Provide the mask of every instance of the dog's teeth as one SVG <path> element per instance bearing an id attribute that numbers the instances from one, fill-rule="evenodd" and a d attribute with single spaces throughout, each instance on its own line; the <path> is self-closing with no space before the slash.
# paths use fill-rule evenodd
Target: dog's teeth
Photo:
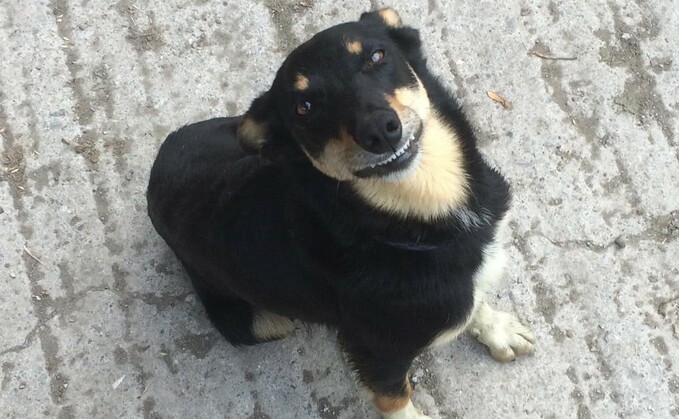
<path id="1" fill-rule="evenodd" d="M 403 146 L 402 148 L 397 151 L 396 152 L 395 154 L 397 157 L 403 155 L 408 148 L 409 150 L 409 148 L 411 144 L 411 139 L 409 139 Z"/>
<path id="2" fill-rule="evenodd" d="M 374 167 L 384 166 L 392 162 L 404 154 L 410 147 L 414 139 L 414 135 L 411 135 L 410 137 L 404 145 L 392 155 L 384 161 L 368 166 L 372 169 L 376 168 Z"/>

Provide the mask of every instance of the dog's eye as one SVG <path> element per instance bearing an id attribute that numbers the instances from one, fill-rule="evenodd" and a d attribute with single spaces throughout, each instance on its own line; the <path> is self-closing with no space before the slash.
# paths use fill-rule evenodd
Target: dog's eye
<path id="1" fill-rule="evenodd" d="M 381 62 L 384 57 L 385 53 L 382 49 L 378 49 L 374 51 L 373 51 L 370 57 L 371 64 L 375 64 Z"/>
<path id="2" fill-rule="evenodd" d="M 305 116 L 309 114 L 311 110 L 311 103 L 308 101 L 300 101 L 296 106 L 296 113 L 300 116 Z"/>

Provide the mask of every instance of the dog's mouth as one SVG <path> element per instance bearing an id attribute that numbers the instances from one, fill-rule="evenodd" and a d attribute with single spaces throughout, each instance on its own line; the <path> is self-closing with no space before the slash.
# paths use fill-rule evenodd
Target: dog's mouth
<path id="1" fill-rule="evenodd" d="M 422 124 L 420 123 L 416 130 L 411 132 L 404 143 L 393 153 L 385 156 L 380 160 L 370 163 L 364 167 L 354 172 L 356 177 L 363 178 L 388 175 L 400 171 L 407 169 L 415 159 L 419 151 L 420 138 L 422 134 Z"/>

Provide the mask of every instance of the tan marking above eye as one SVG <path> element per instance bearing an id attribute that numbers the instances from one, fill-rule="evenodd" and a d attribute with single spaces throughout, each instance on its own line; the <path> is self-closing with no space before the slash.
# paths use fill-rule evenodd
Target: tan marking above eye
<path id="1" fill-rule="evenodd" d="M 346 43 L 346 48 L 348 52 L 354 54 L 359 55 L 362 51 L 362 44 L 358 41 L 350 41 Z"/>
<path id="2" fill-rule="evenodd" d="M 307 89 L 309 85 L 309 79 L 305 76 L 306 75 L 298 74 L 295 79 L 294 88 L 299 91 L 302 91 Z"/>

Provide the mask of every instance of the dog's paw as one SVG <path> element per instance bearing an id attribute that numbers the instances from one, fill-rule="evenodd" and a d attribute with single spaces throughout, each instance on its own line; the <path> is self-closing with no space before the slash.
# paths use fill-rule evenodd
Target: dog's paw
<path id="1" fill-rule="evenodd" d="M 383 412 L 381 414 L 383 419 L 431 419 L 431 417 L 421 413 L 415 408 L 410 400 L 404 408 L 394 412 L 389 413 Z"/>
<path id="2" fill-rule="evenodd" d="M 492 357 L 499 361 L 505 362 L 514 360 L 519 356 L 533 353 L 535 340 L 533 333 L 525 326 L 512 314 L 504 312 L 492 310 L 487 304 L 483 303 L 486 307 L 480 307 L 468 329 L 471 335 L 473 336 L 480 342 L 488 347 Z"/>

